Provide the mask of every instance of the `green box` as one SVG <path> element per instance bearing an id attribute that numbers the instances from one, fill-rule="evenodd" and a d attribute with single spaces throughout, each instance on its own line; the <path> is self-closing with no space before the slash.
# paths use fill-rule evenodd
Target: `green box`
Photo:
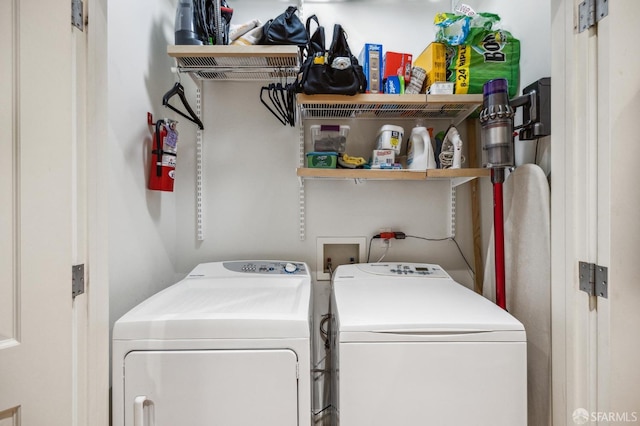
<path id="1" fill-rule="evenodd" d="M 306 154 L 308 168 L 336 168 L 337 160 L 337 152 L 310 152 Z"/>

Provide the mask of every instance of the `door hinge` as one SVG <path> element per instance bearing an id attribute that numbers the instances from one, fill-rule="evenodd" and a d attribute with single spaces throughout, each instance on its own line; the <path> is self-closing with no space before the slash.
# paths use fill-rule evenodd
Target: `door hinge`
<path id="1" fill-rule="evenodd" d="M 579 262 L 579 280 L 580 290 L 584 291 L 590 295 L 604 298 L 608 298 L 608 268 L 603 266 L 585 262 Z"/>
<path id="2" fill-rule="evenodd" d="M 602 19 L 608 15 L 608 0 L 584 0 L 579 6 L 579 19 L 578 32 L 580 33 L 594 26 Z"/>
<path id="3" fill-rule="evenodd" d="M 83 294 L 85 290 L 84 275 L 84 264 L 78 265 L 72 265 L 72 297 L 74 298 L 78 295 Z"/>
<path id="4" fill-rule="evenodd" d="M 84 20 L 83 17 L 83 4 L 82 0 L 71 0 L 71 21 L 72 25 L 76 27 L 81 31 L 83 31 Z"/>

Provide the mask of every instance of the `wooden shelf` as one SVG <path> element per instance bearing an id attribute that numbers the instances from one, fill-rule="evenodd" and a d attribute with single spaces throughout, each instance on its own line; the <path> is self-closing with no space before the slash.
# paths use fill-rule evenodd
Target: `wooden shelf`
<path id="1" fill-rule="evenodd" d="M 297 176 L 302 178 L 355 179 L 399 180 L 415 180 L 419 181 L 431 179 L 446 179 L 469 178 L 486 177 L 490 176 L 490 169 L 478 168 L 446 169 L 432 169 L 425 171 L 393 170 L 361 169 L 333 169 L 311 168 L 297 168 Z"/>
<path id="2" fill-rule="evenodd" d="M 201 80 L 270 80 L 275 78 L 290 77 L 296 77 L 300 65 L 299 50 L 297 46 L 280 45 L 274 46 L 257 45 L 247 46 L 223 45 L 206 45 L 202 46 L 184 45 L 168 45 L 167 52 L 169 56 L 176 58 L 178 71 L 191 74 L 193 78 Z"/>
<path id="3" fill-rule="evenodd" d="M 433 169 L 427 170 L 427 177 L 432 179 L 437 178 L 444 178 L 448 179 L 453 178 L 461 178 L 470 177 L 474 178 L 479 177 L 490 177 L 491 173 L 491 169 L 485 168 L 461 168 L 459 169 Z"/>
<path id="4" fill-rule="evenodd" d="M 437 95 L 415 94 L 394 95 L 382 94 L 361 94 L 352 96 L 338 95 L 310 95 L 298 94 L 297 101 L 302 119 L 309 119 L 370 118 L 374 119 L 389 118 L 405 118 L 409 119 L 422 118 L 433 120 L 446 120 L 458 125 L 482 104 L 483 99 L 482 95 Z"/>

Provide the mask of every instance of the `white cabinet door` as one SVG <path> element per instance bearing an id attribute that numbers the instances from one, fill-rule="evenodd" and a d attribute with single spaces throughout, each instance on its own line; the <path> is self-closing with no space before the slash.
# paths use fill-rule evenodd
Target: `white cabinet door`
<path id="1" fill-rule="evenodd" d="M 640 289 L 637 264 L 640 247 L 640 224 L 638 217 L 640 206 L 638 163 L 640 156 L 640 141 L 638 135 L 638 124 L 640 116 L 640 57 L 632 52 L 632 47 L 640 35 L 640 29 L 633 17 L 640 13 L 640 2 L 632 0 L 609 2 L 608 15 L 597 24 L 598 125 L 597 172 L 598 183 L 597 196 L 597 251 L 596 264 L 608 267 L 608 298 L 597 297 L 598 320 L 597 325 L 597 413 L 595 417 L 600 424 L 640 423 L 640 369 L 637 364 L 640 357 Z"/>
<path id="2" fill-rule="evenodd" d="M 227 426 L 294 426 L 298 424 L 297 357 L 292 350 L 207 350 L 203 351 L 133 351 L 125 357 L 125 426 L 175 426 L 179 425 L 200 426 L 222 425 Z"/>
<path id="3" fill-rule="evenodd" d="M 640 419 L 640 369 L 636 366 L 640 353 L 640 289 L 636 267 L 640 244 L 640 223 L 637 218 L 640 205 L 637 165 L 640 154 L 638 131 L 640 80 L 640 59 L 632 50 L 640 30 L 634 19 L 640 12 L 640 3 L 635 0 L 621 0 L 613 2 L 596 2 L 608 5 L 608 13 L 594 26 L 581 32 L 577 30 L 578 7 L 582 0 L 552 0 L 553 93 L 552 98 L 553 122 L 552 141 L 552 289 L 553 311 L 553 425 L 637 423 Z M 608 297 L 592 296 L 579 289 L 578 261 L 608 267 Z"/>
<path id="4" fill-rule="evenodd" d="M 0 50 L 3 56 L 0 62 L 0 182 L 0 425 L 34 425 L 68 426 L 73 424 L 72 293 L 71 289 L 72 191 L 72 72 L 70 2 L 63 0 L 42 1 L 4 0 L 0 2 Z"/>

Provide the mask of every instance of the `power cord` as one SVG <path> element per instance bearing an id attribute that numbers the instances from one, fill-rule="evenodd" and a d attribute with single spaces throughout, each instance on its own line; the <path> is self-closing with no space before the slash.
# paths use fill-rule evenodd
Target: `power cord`
<path id="1" fill-rule="evenodd" d="M 466 258 L 460 246 L 454 237 L 436 238 L 430 238 L 411 235 L 408 235 L 402 232 L 382 232 L 382 233 L 374 235 L 369 242 L 367 254 L 367 264 L 370 260 L 371 246 L 373 240 L 382 238 L 387 240 L 392 239 L 400 239 L 413 238 L 431 242 L 452 241 L 456 246 L 461 257 L 465 263 L 473 279 L 475 276 L 475 272 Z M 381 262 L 388 252 L 389 247 L 388 244 L 382 256 L 377 262 Z"/>
<path id="2" fill-rule="evenodd" d="M 409 235 L 405 236 L 408 238 L 412 238 L 424 240 L 429 241 L 449 241 L 447 240 L 453 241 L 457 248 L 461 256 L 468 268 L 471 273 L 472 277 L 475 277 L 475 272 L 468 261 L 467 260 L 461 248 L 455 238 L 451 237 L 436 239 L 427 238 L 423 237 Z"/>
<path id="3" fill-rule="evenodd" d="M 406 235 L 402 232 L 382 232 L 382 233 L 374 235 L 369 242 L 367 253 L 367 258 L 366 262 L 368 263 L 370 260 L 371 249 L 372 241 L 375 239 L 383 239 L 387 240 L 392 239 L 405 239 Z M 380 259 L 375 263 L 382 261 L 389 249 L 389 245 L 387 245 L 384 253 Z"/>

